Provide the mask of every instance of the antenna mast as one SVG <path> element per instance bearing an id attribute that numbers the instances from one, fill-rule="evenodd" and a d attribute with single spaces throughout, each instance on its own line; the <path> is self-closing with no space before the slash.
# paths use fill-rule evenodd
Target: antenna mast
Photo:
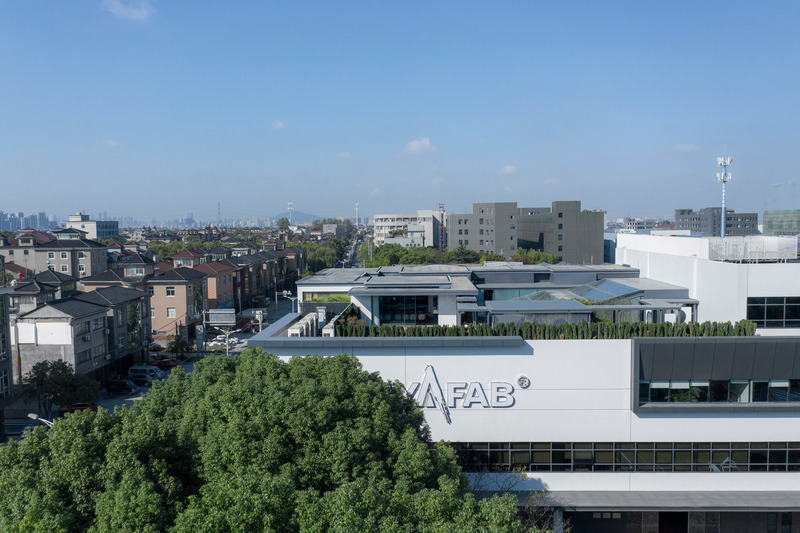
<path id="1" fill-rule="evenodd" d="M 718 182 L 722 183 L 722 200 L 721 223 L 721 228 L 720 235 L 723 240 L 725 238 L 726 222 L 726 183 L 731 180 L 731 174 L 727 171 L 727 167 L 732 163 L 732 157 L 717 157 L 718 166 L 722 167 L 722 172 L 717 172 L 717 178 Z"/>

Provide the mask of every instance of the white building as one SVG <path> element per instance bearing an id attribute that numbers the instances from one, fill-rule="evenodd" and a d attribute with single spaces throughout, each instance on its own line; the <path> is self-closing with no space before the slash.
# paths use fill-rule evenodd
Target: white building
<path id="1" fill-rule="evenodd" d="M 65 228 L 76 229 L 86 232 L 86 238 L 91 239 L 119 239 L 119 229 L 117 221 L 95 221 L 91 220 L 89 215 L 78 213 L 69 216 L 69 220 L 65 223 Z"/>
<path id="2" fill-rule="evenodd" d="M 800 263 L 786 261 L 796 258 L 796 241 L 794 237 L 755 236 L 751 237 L 727 237 L 723 240 L 718 237 L 685 237 L 621 234 L 617 236 L 616 263 L 638 269 L 643 277 L 687 287 L 690 297 L 699 301 L 697 321 L 737 321 L 745 318 L 757 322 L 762 335 L 788 334 L 795 335 L 800 334 Z"/>
<path id="3" fill-rule="evenodd" d="M 526 341 L 518 337 L 326 338 L 306 339 L 270 338 L 269 330 L 248 342 L 283 358 L 310 353 L 329 355 L 348 353 L 356 355 L 366 370 L 402 383 L 424 411 L 434 441 L 448 440 L 458 452 L 461 465 L 486 492 L 498 489 L 504 474 L 480 475 L 480 471 L 524 470 L 527 480 L 510 486 L 523 500 L 530 489 L 546 488 L 549 501 L 577 532 L 677 531 L 728 532 L 732 531 L 769 532 L 771 522 L 800 524 L 800 481 L 800 338 L 673 338 L 620 340 Z"/>
<path id="4" fill-rule="evenodd" d="M 419 246 L 424 247 L 440 247 L 440 225 L 447 222 L 439 219 L 439 212 L 431 210 L 419 210 L 414 214 L 378 214 L 373 217 L 374 233 L 374 244 L 379 245 L 395 242 L 407 248 Z"/>

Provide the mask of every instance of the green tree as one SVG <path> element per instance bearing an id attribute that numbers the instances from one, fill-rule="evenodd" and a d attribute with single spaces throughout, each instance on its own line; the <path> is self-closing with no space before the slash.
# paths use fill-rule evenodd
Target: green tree
<path id="1" fill-rule="evenodd" d="M 277 228 L 280 230 L 285 230 L 289 228 L 290 222 L 288 218 L 284 217 L 281 218 L 277 220 Z"/>
<path id="2" fill-rule="evenodd" d="M 165 383 L 157 383 L 140 403 L 110 413 L 85 411 L 57 421 L 51 430 L 40 429 L 25 437 L 20 444 L 0 447 L 0 531 L 166 531 L 187 532 L 392 531 L 525 532 L 519 516 L 516 499 L 509 494 L 479 501 L 467 492 L 466 478 L 457 465 L 453 449 L 443 443 L 431 449 L 429 432 L 422 414 L 400 383 L 382 381 L 377 374 L 364 372 L 354 356 L 296 357 L 286 363 L 253 347 L 237 358 L 209 357 L 198 363 L 190 375 L 176 368 Z"/>
<path id="3" fill-rule="evenodd" d="M 47 418 L 52 416 L 55 406 L 65 406 L 80 402 L 95 402 L 99 395 L 99 383 L 83 374 L 75 374 L 72 365 L 63 361 L 47 361 L 37 362 L 29 372 L 22 377 L 21 397 L 27 401 L 37 401 L 39 414 Z"/>

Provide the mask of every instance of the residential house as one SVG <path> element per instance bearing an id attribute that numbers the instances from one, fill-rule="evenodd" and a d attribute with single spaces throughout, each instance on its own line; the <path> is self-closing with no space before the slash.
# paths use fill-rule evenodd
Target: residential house
<path id="1" fill-rule="evenodd" d="M 0 442 L 5 441 L 5 435 L 4 431 L 5 423 L 5 409 L 14 399 L 12 384 L 13 367 L 9 340 L 10 338 L 10 325 L 9 314 L 6 301 L 5 294 L 11 290 L 11 287 L 5 286 L 5 274 L 3 258 L 0 255 Z"/>
<path id="2" fill-rule="evenodd" d="M 151 339 L 151 327 L 150 296 L 147 291 L 138 290 L 120 287 L 105 287 L 87 293 L 75 295 L 74 299 L 106 308 L 106 320 L 108 339 L 108 353 L 110 357 L 112 372 L 123 376 L 129 367 L 134 364 L 146 361 L 149 354 L 148 349 Z"/>
<path id="3" fill-rule="evenodd" d="M 207 275 L 208 309 L 234 308 L 235 304 L 234 297 L 234 275 L 237 269 L 232 266 L 214 261 L 198 264 L 193 268 Z"/>
<path id="4" fill-rule="evenodd" d="M 195 333 L 194 326 L 202 324 L 203 313 L 208 307 L 207 283 L 206 274 L 200 271 L 183 267 L 179 267 L 153 276 L 147 280 L 147 286 L 151 296 L 151 325 L 153 336 L 156 340 L 170 340 L 177 334 L 182 336 L 186 340 L 194 339 Z"/>
<path id="5" fill-rule="evenodd" d="M 186 249 L 172 255 L 173 263 L 175 267 L 181 267 L 192 268 L 206 262 L 207 259 L 206 254 Z"/>
<path id="6" fill-rule="evenodd" d="M 48 302 L 34 310 L 18 315 L 14 328 L 11 332 L 11 343 L 14 347 L 14 383 L 19 383 L 22 377 L 31 370 L 36 363 L 43 361 L 65 361 L 71 364 L 77 373 L 86 374 L 95 379 L 102 381 L 107 378 L 106 368 L 109 364 L 108 341 L 106 322 L 107 311 L 105 307 L 70 298 Z"/>

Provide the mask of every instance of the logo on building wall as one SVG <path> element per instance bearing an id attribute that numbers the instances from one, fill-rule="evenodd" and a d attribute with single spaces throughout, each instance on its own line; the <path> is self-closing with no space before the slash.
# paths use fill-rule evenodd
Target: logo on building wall
<path id="1" fill-rule="evenodd" d="M 478 381 L 470 382 L 447 382 L 444 390 L 432 365 L 427 365 L 421 382 L 412 382 L 407 389 L 408 394 L 412 396 L 419 407 L 427 409 L 440 409 L 448 424 L 452 423 L 450 409 L 465 408 L 504 408 L 513 407 L 515 400 L 513 395 L 514 389 L 512 384 L 505 382 L 491 382 L 487 386 Z"/>

